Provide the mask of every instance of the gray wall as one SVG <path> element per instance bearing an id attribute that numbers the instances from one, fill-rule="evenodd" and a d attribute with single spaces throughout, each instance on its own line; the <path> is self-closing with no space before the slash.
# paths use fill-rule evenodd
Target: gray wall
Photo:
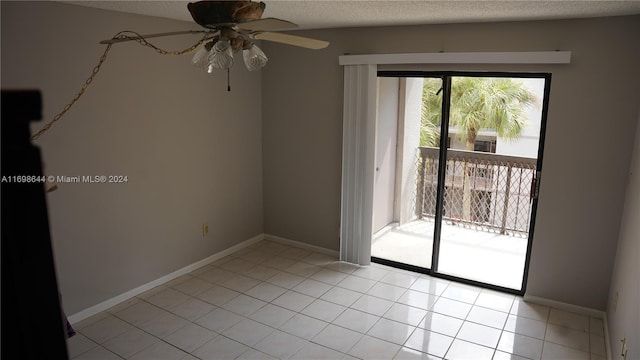
<path id="1" fill-rule="evenodd" d="M 428 69 L 550 71 L 553 77 L 542 186 L 529 281 L 528 294 L 605 310 L 615 255 L 638 111 L 640 45 L 635 37 L 640 31 L 640 16 L 581 20 L 513 23 L 462 24 L 364 29 L 344 29 L 298 32 L 333 42 L 327 50 L 312 51 L 271 43 L 262 45 L 271 60 L 262 73 L 249 73 L 238 63 L 231 71 L 232 93 L 226 93 L 226 73 L 204 74 L 190 65 L 190 56 L 165 57 L 135 43 L 115 45 L 99 76 L 79 103 L 37 143 L 43 150 L 46 173 L 57 175 L 121 174 L 130 177 L 127 184 L 62 184 L 48 198 L 53 241 L 65 311 L 72 314 L 158 278 L 263 232 L 335 250 L 339 249 L 339 228 L 342 126 L 342 72 L 337 56 L 347 53 L 570 50 L 573 54 L 572 64 L 553 66 L 422 67 Z M 125 28 L 150 33 L 194 28 L 191 23 L 109 12 L 56 3 L 2 2 L 2 88 L 39 88 L 44 94 L 44 119 L 50 119 L 72 98 L 91 70 L 105 47 L 96 43 Z M 158 40 L 158 45 L 179 50 L 195 40 L 189 37 Z M 208 221 L 211 235 L 202 238 L 201 223 Z"/>
<path id="2" fill-rule="evenodd" d="M 607 307 L 607 317 L 609 329 L 611 351 L 615 359 L 621 352 L 621 339 L 626 338 L 628 346 L 627 359 L 636 359 L 640 358 L 640 290 L 640 220 L 640 170 L 640 118 L 639 116 L 632 161 L 627 180 L 626 200 L 620 230 L 620 234 Z"/>
<path id="3" fill-rule="evenodd" d="M 222 71 L 209 76 L 191 65 L 191 56 L 164 56 L 133 42 L 114 45 L 94 83 L 73 109 L 36 142 L 42 150 L 46 173 L 54 175 L 128 175 L 127 184 L 59 184 L 59 189 L 48 194 L 49 215 L 61 293 L 66 313 L 70 315 L 170 273 L 263 232 L 262 187 L 261 73 L 248 73 L 240 61 L 231 71 L 232 92 L 226 92 L 226 73 Z M 192 23 L 138 16 L 49 2 L 3 2 L 1 6 L 2 56 L 2 88 L 33 88 L 42 90 L 44 105 L 43 123 L 34 125 L 34 130 L 53 117 L 76 93 L 99 59 L 105 47 L 97 43 L 125 29 L 148 33 L 195 29 Z M 153 41 L 161 46 L 173 50 L 186 48 L 197 41 L 197 37 L 185 36 Z M 210 234 L 203 238 L 201 228 L 203 222 L 208 222 Z"/>
<path id="4" fill-rule="evenodd" d="M 342 127 L 342 73 L 337 65 L 336 49 L 340 46 L 331 45 L 327 50 L 315 51 L 284 45 L 263 43 L 263 48 L 270 59 L 268 65 L 263 70 L 263 157 L 264 217 L 265 233 L 339 251 Z M 325 38 L 327 31 L 314 34 Z"/>
<path id="5" fill-rule="evenodd" d="M 315 52 L 272 43 L 263 46 L 271 59 L 263 74 L 263 144 L 265 232 L 322 247 L 339 249 L 339 238 L 343 70 L 338 64 L 338 56 L 346 54 L 458 51 L 535 51 L 564 50 L 573 52 L 572 64 L 566 65 L 507 66 L 422 66 L 421 69 L 533 71 L 553 72 L 543 175 L 528 286 L 528 294 L 597 309 L 605 309 L 614 260 L 638 109 L 637 95 L 640 91 L 640 43 L 636 40 L 640 29 L 640 16 L 593 19 L 508 23 L 459 24 L 379 28 L 363 28 L 305 31 L 297 33 L 330 41 L 330 48 Z"/>

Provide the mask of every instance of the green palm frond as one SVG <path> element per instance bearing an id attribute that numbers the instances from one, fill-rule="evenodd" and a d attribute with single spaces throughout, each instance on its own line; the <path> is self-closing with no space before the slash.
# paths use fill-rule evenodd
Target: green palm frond
<path id="1" fill-rule="evenodd" d="M 496 131 L 501 138 L 516 139 L 527 125 L 526 109 L 536 104 L 538 100 L 536 96 L 517 79 L 511 78 L 455 77 L 452 80 L 451 99 L 450 126 L 460 128 L 459 139 L 472 144 L 478 132 L 483 129 Z M 441 79 L 425 79 L 423 98 L 422 125 L 423 129 L 421 139 L 432 139 L 433 125 L 440 123 L 441 96 L 434 95 L 440 87 Z"/>
<path id="2" fill-rule="evenodd" d="M 423 98 L 421 110 L 421 121 L 420 146 L 438 146 L 440 139 L 440 126 L 441 118 L 442 98 L 440 90 L 442 86 L 442 80 L 438 78 L 425 78 L 423 88 Z"/>

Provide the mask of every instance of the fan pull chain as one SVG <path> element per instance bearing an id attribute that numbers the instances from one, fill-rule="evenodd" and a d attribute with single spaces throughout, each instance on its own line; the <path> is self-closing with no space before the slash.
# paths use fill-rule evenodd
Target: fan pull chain
<path id="1" fill-rule="evenodd" d="M 230 82 L 230 70 L 228 67 L 227 72 L 227 80 L 228 86 L 227 91 L 229 92 L 231 91 Z"/>
<path id="2" fill-rule="evenodd" d="M 113 44 L 108 44 L 97 65 L 93 69 L 92 73 L 87 79 L 79 91 L 74 97 L 50 122 L 45 125 L 35 134 L 31 138 L 31 140 L 36 140 L 44 133 L 50 129 L 52 125 L 65 115 L 83 95 L 98 73 L 106 59 L 109 52 Z M 132 31 L 122 31 L 115 35 L 112 39 L 127 39 L 134 40 L 142 45 L 152 48 L 162 55 L 182 55 L 186 53 L 191 52 L 207 40 L 207 33 L 194 45 L 184 50 L 178 51 L 168 51 L 155 46 L 144 39 L 144 37 L 139 34 Z M 127 33 L 133 33 L 135 36 L 124 35 Z"/>

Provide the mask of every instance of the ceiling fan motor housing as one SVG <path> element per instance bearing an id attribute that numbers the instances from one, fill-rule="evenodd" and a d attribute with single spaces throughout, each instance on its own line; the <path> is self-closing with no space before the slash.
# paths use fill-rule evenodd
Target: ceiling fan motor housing
<path id="1" fill-rule="evenodd" d="M 196 23 L 204 27 L 214 29 L 219 27 L 223 24 L 231 24 L 261 19 L 263 13 L 266 6 L 265 2 L 254 2 L 246 1 L 200 1 L 192 3 L 188 3 L 187 7 L 192 17 Z"/>

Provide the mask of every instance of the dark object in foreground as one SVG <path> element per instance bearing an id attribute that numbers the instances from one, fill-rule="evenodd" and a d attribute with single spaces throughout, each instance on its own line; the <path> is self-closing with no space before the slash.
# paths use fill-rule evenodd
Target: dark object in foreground
<path id="1" fill-rule="evenodd" d="M 68 359 L 66 343 L 66 320 L 61 309 L 48 222 L 40 150 L 32 144 L 29 123 L 41 119 L 41 95 L 39 91 L 6 91 L 2 90 L 1 135 L 1 222 L 1 323 L 1 359 L 33 360 L 52 359 Z"/>

